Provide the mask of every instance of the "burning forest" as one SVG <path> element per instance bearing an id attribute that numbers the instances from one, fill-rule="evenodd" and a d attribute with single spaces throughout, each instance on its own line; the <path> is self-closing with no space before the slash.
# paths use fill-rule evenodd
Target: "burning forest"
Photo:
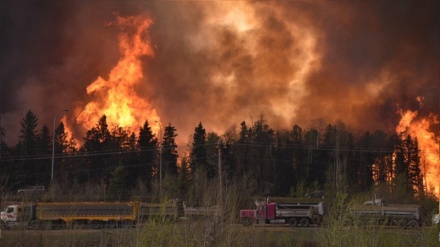
<path id="1" fill-rule="evenodd" d="M 133 183 L 137 178 L 147 182 L 148 191 L 152 191 L 161 178 L 204 169 L 208 178 L 215 178 L 219 173 L 215 164 L 220 152 L 227 181 L 233 181 L 234 177 L 248 175 L 270 185 L 269 193 L 287 195 L 300 184 L 325 186 L 348 187 L 355 191 L 365 191 L 378 184 L 388 183 L 388 192 L 395 190 L 399 174 L 405 174 L 415 198 L 426 192 L 439 193 L 440 160 L 440 91 L 439 70 L 440 52 L 438 2 L 402 1 L 398 2 L 256 1 L 93 1 L 7 1 L 0 3 L 0 160 L 8 178 L 11 187 L 27 184 L 48 183 L 52 143 L 57 156 L 58 178 L 74 178 L 81 183 L 91 179 L 107 185 L 119 166 L 123 166 Z M 25 171 L 31 162 L 33 167 L 24 175 L 14 169 Z M 61 109 L 69 109 L 66 113 L 57 117 Z M 265 192 L 259 183 L 258 193 Z"/>

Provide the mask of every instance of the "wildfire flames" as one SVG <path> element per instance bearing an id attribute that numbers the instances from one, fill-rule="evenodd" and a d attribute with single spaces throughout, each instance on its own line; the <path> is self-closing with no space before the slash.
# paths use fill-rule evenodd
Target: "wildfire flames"
<path id="1" fill-rule="evenodd" d="M 182 149 L 199 121 L 206 130 L 221 134 L 238 130 L 237 124 L 245 121 L 248 127 L 261 115 L 274 130 L 288 130 L 295 124 L 307 129 L 318 122 L 335 123 L 340 121 L 354 129 L 365 130 L 390 130 L 417 137 L 425 186 L 429 191 L 440 193 L 438 182 L 440 161 L 438 157 L 439 117 L 427 114 L 440 112 L 438 73 L 438 63 L 440 51 L 438 44 L 438 1 L 427 1 L 423 4 L 413 1 L 384 1 L 378 4 L 373 1 L 356 1 L 350 4 L 338 1 L 69 1 L 53 1 L 45 5 L 23 4 L 19 1 L 3 1 L 0 22 L 0 66 L 0 124 L 4 132 L 0 139 L 7 143 L 17 143 L 21 127 L 17 123 L 29 109 L 39 116 L 40 124 L 51 124 L 55 117 L 64 123 L 65 129 L 80 146 L 85 131 L 95 127 L 100 117 L 106 115 L 109 128 L 122 127 L 135 134 L 146 120 L 152 123 L 165 119 L 178 130 L 176 141 Z M 417 95 L 424 96 L 423 110 L 413 111 Z M 395 114 L 395 104 L 402 105 L 401 116 Z M 151 124 L 154 133 L 158 133 L 160 124 Z M 61 109 L 69 109 L 67 113 L 56 115 Z"/>
<path id="2" fill-rule="evenodd" d="M 77 118 L 77 122 L 87 129 L 91 129 L 97 122 L 102 115 L 106 115 L 108 125 L 129 128 L 133 131 L 137 131 L 146 120 L 160 121 L 155 109 L 145 98 L 138 96 L 136 86 L 138 86 L 143 78 L 142 64 L 140 58 L 143 56 L 154 56 L 153 51 L 148 40 L 145 37 L 146 32 L 152 23 L 150 19 L 140 16 L 132 17 L 117 17 L 116 24 L 120 28 L 119 41 L 119 46 L 121 57 L 116 66 L 111 70 L 107 80 L 101 77 L 97 79 L 87 87 L 87 94 L 94 96 L 94 100 L 88 103 Z"/>
<path id="3" fill-rule="evenodd" d="M 439 195 L 439 167 L 440 163 L 438 150 L 439 146 L 434 133 L 430 131 L 430 126 L 439 122 L 438 117 L 432 114 L 425 118 L 417 119 L 418 112 L 409 110 L 405 111 L 401 111 L 401 115 L 402 117 L 396 129 L 397 134 L 402 133 L 411 135 L 413 138 L 417 138 L 418 142 L 418 146 L 420 151 L 421 161 L 420 167 L 425 179 L 424 179 L 427 190 Z"/>

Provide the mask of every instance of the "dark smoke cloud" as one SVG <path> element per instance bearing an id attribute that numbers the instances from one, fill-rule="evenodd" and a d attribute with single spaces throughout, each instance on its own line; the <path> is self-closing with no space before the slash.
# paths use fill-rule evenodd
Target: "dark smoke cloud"
<path id="1" fill-rule="evenodd" d="M 85 88 L 99 76 L 106 77 L 119 58 L 117 39 L 118 29 L 108 23 L 114 21 L 116 15 L 134 15 L 145 14 L 151 17 L 154 23 L 148 32 L 155 51 L 155 57 L 144 57 L 145 80 L 138 92 L 149 100 L 157 110 L 163 124 L 172 122 L 183 142 L 201 120 L 208 131 L 216 131 L 220 134 L 230 126 L 244 120 L 249 123 L 263 115 L 273 128 L 290 128 L 295 122 L 306 127 L 320 117 L 331 123 L 340 120 L 355 128 L 393 130 L 400 118 L 396 113 L 397 106 L 412 109 L 420 109 L 416 96 L 424 97 L 423 114 L 440 112 L 439 60 L 440 56 L 438 1 L 282 1 L 24 1 L 7 1 L 0 2 L 0 111 L 8 142 L 12 144 L 19 134 L 18 124 L 29 108 L 39 117 L 40 128 L 44 123 L 50 127 L 57 111 L 65 108 L 72 109 L 68 118 L 79 139 L 85 134 L 80 126 L 75 126 L 73 109 L 84 107 L 93 97 L 86 94 Z M 225 18 L 238 9 L 246 12 L 248 26 L 245 31 L 236 29 L 241 15 Z M 317 56 L 309 64 L 309 55 Z M 314 44 L 307 47 L 310 38 Z"/>

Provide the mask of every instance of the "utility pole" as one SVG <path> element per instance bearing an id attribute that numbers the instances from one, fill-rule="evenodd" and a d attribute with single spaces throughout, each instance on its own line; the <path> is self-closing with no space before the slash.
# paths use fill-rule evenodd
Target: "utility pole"
<path id="1" fill-rule="evenodd" d="M 219 158 L 218 162 L 219 178 L 219 187 L 220 207 L 222 203 L 222 167 L 221 162 L 222 164 L 221 149 L 221 142 L 219 139 L 218 144 L 218 154 Z"/>
<path id="2" fill-rule="evenodd" d="M 221 142 L 222 141 L 218 140 L 218 157 L 219 155 L 218 162 L 218 168 L 219 186 L 219 200 L 218 205 L 219 205 L 218 209 L 218 213 L 219 219 L 221 216 L 223 211 L 222 206 L 223 208 L 223 203 L 222 182 L 222 167 L 221 162 L 222 164 L 221 153 Z"/>
<path id="3" fill-rule="evenodd" d="M 53 125 L 53 132 L 52 139 L 53 137 L 52 144 L 52 160 L 51 165 L 52 163 L 51 172 L 51 182 L 53 181 L 54 177 L 54 167 L 55 149 L 55 136 L 56 120 L 59 114 L 63 112 L 67 112 L 68 111 L 67 109 L 63 109 L 63 110 L 58 111 L 54 118 Z"/>
<path id="4" fill-rule="evenodd" d="M 3 138 L 2 140 L 3 135 L 3 131 L 1 121 L 1 113 L 0 116 L 0 161 L 2 157 L 2 146 Z"/>
<path id="5" fill-rule="evenodd" d="M 159 146 L 160 144 L 160 159 L 159 176 L 159 196 L 161 199 L 162 193 L 162 148 L 163 140 L 162 125 L 160 121 L 156 120 L 156 123 L 158 123 L 160 128 L 160 136 L 161 134 L 160 141 L 161 139 Z"/>

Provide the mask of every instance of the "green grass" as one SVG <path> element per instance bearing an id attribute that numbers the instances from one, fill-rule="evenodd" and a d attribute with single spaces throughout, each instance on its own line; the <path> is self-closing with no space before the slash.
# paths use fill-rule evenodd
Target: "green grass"
<path id="1" fill-rule="evenodd" d="M 174 223 L 168 221 L 162 222 L 157 220 L 151 221 L 140 228 L 128 228 L 93 230 L 59 230 L 49 231 L 19 230 L 3 230 L 0 246 L 4 247 L 15 246 L 42 246 L 46 247 L 75 246 L 181 246 L 189 247 L 208 246 L 281 246 L 304 247 L 369 247 L 384 246 L 389 247 L 440 246 L 439 237 L 439 230 L 435 227 L 427 227 L 417 230 L 401 230 L 396 228 L 372 227 L 368 228 L 354 227 L 338 227 L 334 226 L 327 228 L 297 228 L 266 226 L 258 226 L 244 227 L 234 224 L 218 223 L 208 220 L 189 221 Z"/>

